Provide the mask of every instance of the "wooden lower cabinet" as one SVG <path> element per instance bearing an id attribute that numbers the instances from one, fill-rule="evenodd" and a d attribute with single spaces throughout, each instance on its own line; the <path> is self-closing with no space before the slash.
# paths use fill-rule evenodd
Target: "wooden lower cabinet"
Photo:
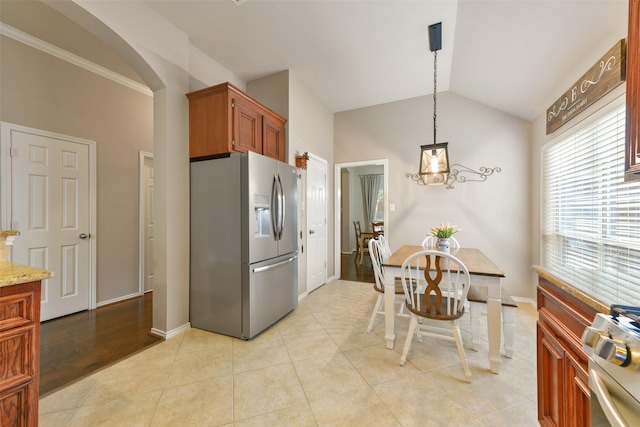
<path id="1" fill-rule="evenodd" d="M 39 371 L 40 333 L 40 293 L 41 281 L 26 283 L 0 287 L 0 427 L 29 427 L 38 425 Z"/>
<path id="2" fill-rule="evenodd" d="M 590 427 L 590 394 L 587 369 L 588 358 L 582 349 L 581 336 L 585 328 L 591 324 L 597 311 L 568 293 L 540 277 L 537 296 L 539 317 L 537 325 L 537 368 L 538 390 L 538 418 L 541 426 L 576 427 Z"/>

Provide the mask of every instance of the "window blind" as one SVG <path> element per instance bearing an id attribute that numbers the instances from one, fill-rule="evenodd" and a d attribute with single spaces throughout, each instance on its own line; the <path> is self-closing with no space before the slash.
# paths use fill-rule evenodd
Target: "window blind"
<path id="1" fill-rule="evenodd" d="M 606 304 L 614 303 L 636 305 L 640 304 L 640 182 L 624 183 L 625 106 L 617 108 L 563 140 L 542 151 L 542 193 L 543 201 L 542 224 L 542 263 L 547 270 Z"/>

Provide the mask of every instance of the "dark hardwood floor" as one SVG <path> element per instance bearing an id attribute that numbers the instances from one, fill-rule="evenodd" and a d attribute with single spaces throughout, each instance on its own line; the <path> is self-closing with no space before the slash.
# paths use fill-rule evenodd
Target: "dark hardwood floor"
<path id="1" fill-rule="evenodd" d="M 350 254 L 341 254 L 341 275 L 340 279 L 345 280 L 365 282 L 370 283 L 374 283 L 375 279 L 373 274 L 373 270 L 370 257 L 365 252 L 362 265 L 355 262 L 355 253 Z"/>
<path id="2" fill-rule="evenodd" d="M 91 310 L 78 313 L 41 323 L 40 392 L 42 396 L 159 342 L 160 339 L 149 334 L 152 326 L 152 293 L 150 292 L 142 296 Z"/>
<path id="3" fill-rule="evenodd" d="M 41 327 L 40 384 L 40 396 L 43 396 L 159 342 L 160 339 L 149 334 L 152 324 L 152 292 L 143 296 L 114 304 L 48 321 L 42 322 Z M 346 280 L 373 283 L 374 277 L 370 258 L 365 254 L 362 265 L 355 262 L 355 254 L 341 255 L 341 279 Z"/>

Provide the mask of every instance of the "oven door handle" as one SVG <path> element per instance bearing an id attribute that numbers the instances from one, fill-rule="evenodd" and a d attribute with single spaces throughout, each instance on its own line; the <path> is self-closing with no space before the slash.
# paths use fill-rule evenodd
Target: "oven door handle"
<path id="1" fill-rule="evenodd" d="M 614 403 L 605 383 L 601 378 L 599 374 L 595 369 L 591 368 L 590 371 L 590 377 L 592 381 L 593 390 L 596 395 L 601 407 L 612 427 L 626 427 L 627 425 Z"/>

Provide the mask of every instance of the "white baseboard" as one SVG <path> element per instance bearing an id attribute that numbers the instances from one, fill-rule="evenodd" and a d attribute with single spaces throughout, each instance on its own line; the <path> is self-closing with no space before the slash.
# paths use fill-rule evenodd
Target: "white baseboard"
<path id="1" fill-rule="evenodd" d="M 165 340 L 176 336 L 180 334 L 185 332 L 191 328 L 190 322 L 189 322 L 179 327 L 166 332 L 155 328 L 151 329 L 150 333 L 155 336 L 159 337 Z"/>
<path id="2" fill-rule="evenodd" d="M 537 305 L 533 299 L 524 297 L 516 297 L 512 296 L 513 300 L 519 303 L 529 304 L 537 308 Z"/>
<path id="3" fill-rule="evenodd" d="M 298 298 L 298 303 L 299 303 L 305 298 L 308 296 L 308 292 L 304 292 L 304 293 L 299 295 Z"/>
<path id="4" fill-rule="evenodd" d="M 96 308 L 97 308 L 119 302 L 134 298 L 136 298 L 140 296 L 140 294 L 136 293 L 132 293 L 134 294 L 131 294 L 116 298 L 98 303 L 96 304 Z"/>

